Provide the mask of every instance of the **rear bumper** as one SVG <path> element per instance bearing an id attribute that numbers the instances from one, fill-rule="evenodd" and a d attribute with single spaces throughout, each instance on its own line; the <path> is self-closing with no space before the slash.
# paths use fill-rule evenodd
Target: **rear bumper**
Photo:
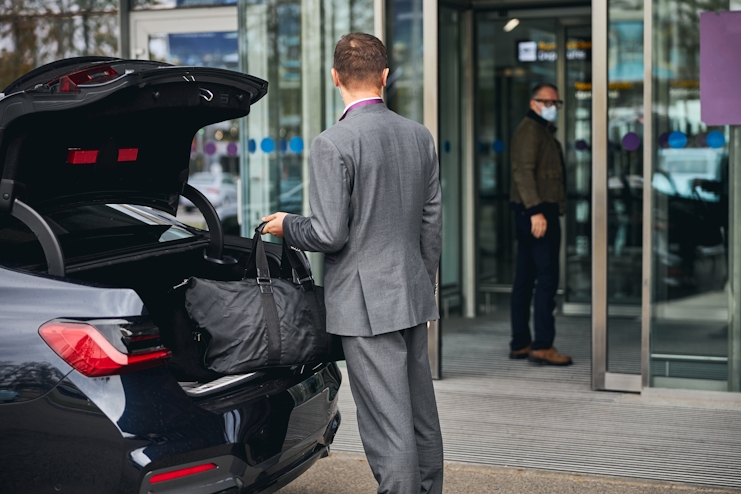
<path id="1" fill-rule="evenodd" d="M 333 438 L 339 424 L 339 411 L 322 437 L 308 439 L 290 450 L 270 460 L 252 467 L 236 455 L 225 455 L 163 469 L 149 471 L 144 477 L 139 490 L 139 494 L 175 494 L 185 492 L 192 494 L 265 494 L 274 493 L 294 480 L 307 470 L 319 459 L 329 455 L 329 444 Z M 168 473 L 209 464 L 210 470 L 185 477 L 157 482 L 157 477 Z"/>
<path id="2" fill-rule="evenodd" d="M 164 367 L 104 380 L 91 380 L 78 375 L 73 378 L 75 385 L 91 400 L 119 431 L 119 454 L 124 453 L 118 478 L 110 478 L 110 483 L 119 484 L 116 490 L 87 489 L 83 492 L 158 493 L 186 492 L 196 494 L 272 492 L 292 480 L 327 452 L 339 425 L 337 395 L 342 375 L 333 363 L 302 374 L 286 369 L 244 386 L 200 400 L 188 397 Z M 153 476 L 210 463 L 215 464 L 209 470 L 175 479 L 152 483 Z M 90 457 L 86 468 L 92 471 L 104 468 Z"/>

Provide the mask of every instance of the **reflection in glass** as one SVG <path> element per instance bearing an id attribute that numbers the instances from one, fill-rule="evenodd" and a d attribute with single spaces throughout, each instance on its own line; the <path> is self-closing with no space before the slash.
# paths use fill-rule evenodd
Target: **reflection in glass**
<path id="1" fill-rule="evenodd" d="M 186 7 L 203 7 L 212 6 L 233 5 L 237 5 L 237 0 L 134 0 L 134 10 L 159 9 L 166 9 Z"/>
<path id="2" fill-rule="evenodd" d="M 565 100 L 566 124 L 564 146 L 565 150 L 567 209 L 565 216 L 566 258 L 565 302 L 591 303 L 591 170 L 592 164 L 591 139 L 592 112 L 591 83 L 591 26 L 566 27 L 565 39 L 566 43 L 566 87 L 561 91 Z"/>
<path id="3" fill-rule="evenodd" d="M 60 1 L 37 2 L 11 2 L 0 5 L 0 53 L 0 91 L 20 76 L 39 66 L 64 58 L 93 55 L 108 56 L 116 56 L 118 47 L 118 21 L 116 13 L 117 1 L 107 0 L 99 8 L 85 8 L 75 3 L 69 5 Z M 49 14 L 40 16 L 37 12 Z M 108 11 L 112 13 L 100 13 Z"/>
<path id="4" fill-rule="evenodd" d="M 335 123 L 344 109 L 344 104 L 330 76 L 335 45 L 342 35 L 352 31 L 372 32 L 374 23 L 372 0 L 322 0 L 321 14 L 316 17 L 317 25 L 312 24 L 315 12 L 301 12 L 306 3 L 299 0 L 267 0 L 259 2 L 239 0 L 240 29 L 240 70 L 269 81 L 268 95 L 252 108 L 249 116 L 244 120 L 241 157 L 243 189 L 242 234 L 250 236 L 262 217 L 276 211 L 302 214 L 307 213 L 304 202 L 310 142 L 314 135 Z M 318 47 L 319 57 L 303 52 Z M 305 63 L 307 59 L 317 63 Z"/>
<path id="5" fill-rule="evenodd" d="M 264 215 L 277 211 L 301 214 L 303 210 L 303 183 L 302 152 L 296 153 L 287 146 L 291 139 L 302 136 L 302 75 L 301 2 L 296 0 L 243 4 L 244 33 L 246 52 L 241 53 L 244 72 L 269 81 L 270 86 L 267 96 L 252 108 L 247 120 L 247 137 L 257 144 L 254 151 L 245 155 L 248 174 L 245 178 L 245 208 L 243 216 L 243 234 L 250 235 Z"/>
<path id="6" fill-rule="evenodd" d="M 440 278 L 443 317 L 447 317 L 451 309 L 461 307 L 461 213 L 461 172 L 463 168 L 461 149 L 461 124 L 460 15 L 459 11 L 441 5 L 439 13 L 440 17 L 440 39 L 439 66 L 443 69 L 440 73 L 440 93 L 447 96 L 440 99 L 440 112 L 444 117 L 440 119 L 439 128 L 441 183 L 443 198 L 443 245 Z"/>
<path id="7" fill-rule="evenodd" d="M 729 226 L 728 132 L 726 127 L 708 127 L 701 121 L 699 91 L 699 13 L 704 10 L 729 9 L 729 0 L 706 2 L 701 5 L 675 0 L 656 0 L 654 35 L 654 126 L 652 134 L 655 145 L 652 179 L 653 268 L 650 379 L 651 386 L 727 391 L 728 368 L 729 294 L 728 250 Z"/>
<path id="8" fill-rule="evenodd" d="M 423 0 L 387 0 L 387 38 L 392 41 L 388 44 L 389 64 L 390 72 L 387 85 L 386 96 L 389 108 L 401 115 L 423 124 L 423 23 L 422 8 Z"/>
<path id="9" fill-rule="evenodd" d="M 641 374 L 641 328 L 640 311 L 642 296 L 642 273 L 643 135 L 643 2 L 639 0 L 611 0 L 609 11 L 608 58 L 608 215 L 607 236 L 608 288 L 607 371 L 617 373 Z"/>
<path id="10" fill-rule="evenodd" d="M 204 187 L 194 184 L 204 192 L 217 210 L 224 225 L 232 225 L 237 218 L 237 188 L 236 179 L 239 175 L 239 121 L 235 119 L 210 125 L 199 130 L 194 137 L 191 149 L 189 172 L 190 177 L 189 182 L 207 177 L 211 185 Z M 148 46 L 151 60 L 181 65 L 203 66 L 236 70 L 239 62 L 237 32 L 202 32 L 198 33 L 159 33 L 150 35 Z M 183 221 L 198 227 L 206 227 L 200 213 L 196 212 L 191 216 L 181 216 Z M 181 198 L 180 203 L 189 213 L 193 206 L 187 199 Z M 227 233 L 238 234 L 238 229 L 230 228 Z"/>

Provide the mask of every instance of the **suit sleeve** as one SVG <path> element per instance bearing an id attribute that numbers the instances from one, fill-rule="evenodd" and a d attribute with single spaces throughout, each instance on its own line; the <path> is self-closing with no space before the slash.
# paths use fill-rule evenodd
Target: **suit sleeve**
<path id="1" fill-rule="evenodd" d="M 345 246 L 349 237 L 349 220 L 351 184 L 347 168 L 340 153 L 334 144 L 322 134 L 313 140 L 310 150 L 310 204 L 312 212 L 310 218 L 292 214 L 285 217 L 283 228 L 285 240 L 292 246 L 307 251 L 328 253 L 337 252 Z"/>
<path id="2" fill-rule="evenodd" d="M 542 202 L 538 192 L 535 177 L 535 170 L 538 151 L 538 146 L 536 141 L 531 134 L 524 129 L 521 128 L 516 131 L 512 141 L 511 152 L 511 163 L 513 182 L 526 209 L 531 215 L 540 212 L 538 207 Z"/>
<path id="3" fill-rule="evenodd" d="M 431 136 L 427 151 L 430 172 L 426 186 L 426 199 L 423 209 L 420 243 L 421 254 L 432 285 L 435 286 L 437 272 L 439 265 L 442 247 L 442 207 L 441 188 L 439 180 L 439 162 Z"/>

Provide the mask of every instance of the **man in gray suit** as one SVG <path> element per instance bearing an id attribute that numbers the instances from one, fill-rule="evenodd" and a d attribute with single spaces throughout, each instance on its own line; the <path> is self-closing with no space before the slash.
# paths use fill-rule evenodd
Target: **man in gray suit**
<path id="1" fill-rule="evenodd" d="M 354 33 L 343 36 L 336 46 L 332 76 L 347 106 L 340 122 L 319 135 L 311 144 L 310 218 L 278 212 L 263 219 L 269 222 L 263 232 L 285 237 L 286 243 L 299 249 L 325 253 L 325 297 L 328 332 L 341 335 L 352 392 L 356 403 L 360 433 L 369 463 L 379 485 L 378 493 L 413 494 L 442 492 L 443 465 L 442 442 L 427 349 L 427 322 L 439 318 L 435 300 L 436 276 L 441 250 L 441 195 L 434 139 L 426 128 L 387 109 L 380 97 L 388 75 L 386 49 L 380 40 L 368 34 Z"/>

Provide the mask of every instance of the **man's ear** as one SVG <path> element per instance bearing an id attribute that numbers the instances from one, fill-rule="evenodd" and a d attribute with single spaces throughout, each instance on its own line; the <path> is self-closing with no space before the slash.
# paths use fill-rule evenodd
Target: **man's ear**
<path id="1" fill-rule="evenodd" d="M 386 87 L 387 85 L 387 80 L 389 73 L 390 69 L 386 67 L 382 73 L 382 76 L 381 81 L 382 87 Z"/>
<path id="2" fill-rule="evenodd" d="M 339 87 L 340 85 L 340 83 L 337 71 L 333 68 L 331 68 L 331 74 L 335 87 Z"/>

